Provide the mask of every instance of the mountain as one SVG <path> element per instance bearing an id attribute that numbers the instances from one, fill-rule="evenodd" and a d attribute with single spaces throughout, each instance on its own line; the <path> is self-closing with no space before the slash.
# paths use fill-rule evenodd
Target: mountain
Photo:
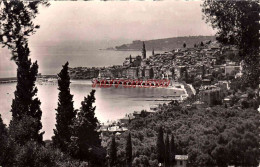
<path id="1" fill-rule="evenodd" d="M 145 41 L 137 40 L 134 41 L 130 44 L 124 44 L 119 46 L 115 46 L 114 49 L 122 51 L 123 50 L 141 50 L 142 48 L 142 43 L 145 42 L 146 50 L 161 50 L 166 51 L 178 48 L 182 48 L 184 43 L 186 43 L 186 47 L 194 47 L 194 44 L 199 44 L 204 41 L 210 41 L 208 40 L 214 41 L 216 40 L 215 36 L 186 36 L 184 37 L 178 37 L 159 39 L 149 40 Z M 110 48 L 109 48 L 110 50 L 112 49 Z"/>

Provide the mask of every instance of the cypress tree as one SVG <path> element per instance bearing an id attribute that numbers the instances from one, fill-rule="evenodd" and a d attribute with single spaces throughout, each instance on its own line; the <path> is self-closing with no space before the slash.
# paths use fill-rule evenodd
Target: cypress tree
<path id="1" fill-rule="evenodd" d="M 42 144 L 42 136 L 44 132 L 40 133 L 41 127 L 42 129 L 41 118 L 42 112 L 40 108 L 40 103 L 39 99 L 35 97 L 37 93 L 37 89 L 35 85 L 36 77 L 38 73 L 38 67 L 37 62 L 32 64 L 30 59 L 28 58 L 30 53 L 28 46 L 28 36 L 32 35 L 39 26 L 34 24 L 32 20 L 35 18 L 38 13 L 38 8 L 39 4 L 50 5 L 46 2 L 40 1 L 33 1 L 28 2 L 18 0 L 16 1 L 12 1 L 2 0 L 0 3 L 1 7 L 0 12 L 0 18 L 1 22 L 0 27 L 1 28 L 0 41 L 4 46 L 11 50 L 12 54 L 11 60 L 15 61 L 17 68 L 17 83 L 16 90 L 14 94 L 15 97 L 12 102 L 11 113 L 12 111 L 12 119 L 10 122 L 9 129 L 10 137 L 17 143 L 22 145 L 32 140 Z"/>
<path id="2" fill-rule="evenodd" d="M 0 140 L 2 139 L 2 136 L 7 135 L 7 130 L 6 126 L 3 121 L 1 117 L 1 113 L 0 116 L 0 137 L 1 135 Z"/>
<path id="3" fill-rule="evenodd" d="M 116 166 L 117 162 L 117 149 L 116 144 L 115 137 L 113 134 L 111 141 L 109 155 L 109 163 L 110 167 Z"/>
<path id="4" fill-rule="evenodd" d="M 1 117 L 1 113 L 0 115 L 0 151 L 1 149 L 0 154 L 0 164 L 1 166 L 3 162 L 1 161 L 5 158 L 3 157 L 4 155 L 4 151 L 6 146 L 7 140 L 7 130 L 6 126 L 3 122 L 3 121 Z"/>
<path id="5" fill-rule="evenodd" d="M 132 56 L 130 54 L 130 63 L 132 63 Z"/>
<path id="6" fill-rule="evenodd" d="M 82 160 L 93 160 L 94 157 L 95 159 L 95 155 L 92 155 L 92 152 L 88 151 L 94 149 L 97 147 L 101 147 L 101 141 L 99 137 L 100 133 L 98 132 L 97 131 L 98 121 L 96 117 L 95 116 L 95 108 L 97 107 L 93 107 L 93 103 L 95 102 L 95 98 L 94 93 L 95 95 L 95 90 L 92 90 L 90 94 L 87 98 L 85 97 L 84 96 L 84 101 L 81 102 L 81 107 L 77 117 L 74 122 L 73 131 L 73 135 L 74 141 L 73 145 L 75 146 L 76 145 L 78 150 L 77 151 L 77 158 L 81 159 Z"/>
<path id="7" fill-rule="evenodd" d="M 159 163 L 164 163 L 165 147 L 163 133 L 163 128 L 160 126 L 158 133 L 157 140 L 157 159 Z"/>
<path id="8" fill-rule="evenodd" d="M 17 143 L 21 144 L 25 144 L 27 141 L 32 140 L 42 143 L 43 132 L 40 132 L 42 125 L 41 120 L 42 112 L 40 108 L 41 103 L 39 99 L 35 97 L 37 93 L 38 89 L 35 85 L 36 77 L 38 73 L 38 66 L 37 61 L 31 65 L 31 59 L 28 59 L 30 51 L 27 43 L 23 44 L 17 45 L 17 59 L 16 63 L 18 67 L 17 72 L 17 82 L 16 91 L 14 92 L 15 96 L 12 103 L 11 109 L 12 115 L 12 119 L 10 123 L 10 135 Z"/>
<path id="9" fill-rule="evenodd" d="M 72 131 L 71 127 L 76 116 L 76 111 L 74 110 L 73 103 L 73 95 L 71 95 L 70 90 L 70 79 L 69 75 L 68 68 L 69 63 L 67 62 L 63 67 L 61 71 L 58 75 L 58 90 L 60 91 L 58 97 L 58 108 L 55 110 L 57 111 L 56 116 L 56 129 L 54 129 L 53 143 L 55 147 L 59 148 L 63 151 L 68 151 L 68 147 L 71 141 Z"/>
<path id="10" fill-rule="evenodd" d="M 127 166 L 130 167 L 132 166 L 132 147 L 131 136 L 130 131 L 127 138 L 126 149 L 126 158 Z"/>
<path id="11" fill-rule="evenodd" d="M 175 146 L 174 137 L 172 133 L 171 137 L 170 146 L 170 161 L 171 165 L 174 165 L 175 161 L 176 150 Z"/>
<path id="12" fill-rule="evenodd" d="M 15 151 L 16 149 L 13 141 L 11 140 L 10 139 L 8 135 L 8 129 L 7 129 L 5 124 L 4 124 L 0 113 L 0 151 L 0 166 L 14 166 L 15 159 L 14 158 L 16 154 Z"/>
<path id="13" fill-rule="evenodd" d="M 154 48 L 152 51 L 152 55 L 154 56 L 155 55 Z"/>
<path id="14" fill-rule="evenodd" d="M 168 134 L 166 134 L 165 145 L 165 165 L 167 166 L 171 165 L 169 164 L 170 160 L 170 147 L 169 138 Z"/>

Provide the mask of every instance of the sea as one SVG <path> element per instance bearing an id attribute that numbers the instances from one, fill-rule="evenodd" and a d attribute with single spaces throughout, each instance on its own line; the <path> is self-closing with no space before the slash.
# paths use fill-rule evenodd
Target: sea
<path id="1" fill-rule="evenodd" d="M 71 80 L 71 94 L 73 94 L 74 106 L 75 109 L 80 109 L 81 103 L 85 96 L 86 98 L 92 89 L 96 90 L 95 96 L 96 100 L 94 104 L 96 107 L 95 115 L 101 123 L 105 123 L 118 120 L 128 114 L 138 111 L 145 110 L 149 111 L 151 106 L 152 107 L 156 106 L 160 104 L 167 103 L 167 101 L 155 101 L 159 99 L 162 99 L 166 96 L 170 96 L 178 94 L 183 94 L 183 91 L 165 88 L 131 88 L 117 87 L 103 88 L 97 87 L 93 88 L 91 80 Z M 44 73 L 48 71 L 51 74 L 57 74 L 60 70 L 63 62 L 68 59 L 72 66 L 102 66 L 119 65 L 123 63 L 124 59 L 130 55 L 134 56 L 141 55 L 140 51 L 132 51 L 90 50 L 83 50 L 66 52 L 66 49 L 59 53 L 60 48 L 54 52 L 51 47 L 47 49 L 43 47 L 41 52 L 41 48 L 37 48 L 37 52 L 32 52 L 38 57 L 33 57 L 40 61 L 39 62 L 41 71 Z M 55 128 L 56 118 L 56 110 L 58 102 L 58 87 L 57 82 L 45 82 L 41 83 L 37 83 L 38 92 L 37 95 L 41 102 L 43 131 L 45 132 L 44 136 L 44 140 L 50 139 L 53 135 L 53 129 Z M 11 112 L 10 112 L 12 101 L 16 87 L 16 83 L 7 83 L 5 84 L 0 84 L 0 113 L 5 124 L 8 125 L 11 119 Z M 52 67 L 52 69 L 41 68 L 46 62 L 47 61 L 48 66 Z M 151 55 L 151 52 L 147 52 L 147 56 Z M 52 58 L 52 61 L 46 58 Z M 46 56 L 50 54 L 53 56 Z M 57 59 L 53 59 L 54 56 Z M 62 58 L 62 61 L 58 60 Z"/>

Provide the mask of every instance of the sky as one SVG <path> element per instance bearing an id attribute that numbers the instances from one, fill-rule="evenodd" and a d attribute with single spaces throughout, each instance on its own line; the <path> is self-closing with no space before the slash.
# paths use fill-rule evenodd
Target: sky
<path id="1" fill-rule="evenodd" d="M 202 1 L 167 0 L 169 1 L 114 1 L 98 2 L 94 1 L 86 2 L 64 1 L 49 2 L 52 4 L 48 7 L 39 7 L 39 13 L 34 22 L 41 26 L 34 35 L 29 38 L 29 46 L 31 50 L 31 57 L 33 61 L 38 60 L 40 68 L 40 72 L 57 73 L 46 69 L 53 68 L 54 63 L 49 64 L 46 62 L 57 62 L 62 59 L 63 62 L 62 56 L 51 55 L 54 53 L 60 52 L 65 46 L 66 52 L 70 52 L 70 45 L 73 41 L 74 48 L 81 46 L 93 49 L 112 47 L 126 43 L 131 43 L 132 40 L 145 40 L 183 36 L 214 35 L 215 31 L 202 19 L 202 14 L 200 5 Z M 0 49 L 0 54 L 1 58 L 0 65 L 0 77 L 12 77 L 16 75 L 16 67 L 15 63 L 10 61 L 11 54 L 6 50 Z M 47 50 L 49 46 L 59 48 L 54 52 Z M 63 59 L 70 60 L 69 56 Z M 44 54 L 48 59 L 42 57 Z"/>
<path id="2" fill-rule="evenodd" d="M 40 13 L 36 19 L 35 22 L 40 24 L 41 28 L 32 38 L 32 40 L 53 40 L 57 41 L 72 40 L 80 40 L 91 41 L 102 40 L 139 39 L 143 40 L 178 36 L 199 35 L 213 35 L 214 33 L 210 26 L 206 24 L 202 17 L 201 6 L 200 8 L 201 1 L 188 1 L 174 0 L 172 1 L 159 1 L 151 2 L 137 1 L 133 2 L 129 1 L 87 2 L 75 2 L 71 1 L 67 2 L 51 2 L 51 6 L 47 8 L 46 7 L 40 8 Z"/>

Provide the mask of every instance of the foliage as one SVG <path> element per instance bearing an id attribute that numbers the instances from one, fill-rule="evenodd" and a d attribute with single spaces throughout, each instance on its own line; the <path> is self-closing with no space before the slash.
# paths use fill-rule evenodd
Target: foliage
<path id="1" fill-rule="evenodd" d="M 13 166 L 26 167 L 30 166 L 35 167 L 33 166 L 46 167 L 51 166 L 58 167 L 85 166 L 87 166 L 87 163 L 73 159 L 68 155 L 64 153 L 62 153 L 59 149 L 55 149 L 50 145 L 39 145 L 37 142 L 31 141 L 28 142 L 23 145 L 19 145 L 14 142 L 9 138 L 6 141 L 6 145 L 5 149 L 2 149 L 1 152 L 4 156 L 0 158 L 0 165 L 5 166 Z"/>
<path id="2" fill-rule="evenodd" d="M 53 140 L 54 146 L 61 149 L 63 151 L 68 151 L 68 147 L 71 142 L 72 131 L 71 127 L 73 123 L 73 121 L 76 117 L 76 111 L 74 110 L 73 103 L 73 95 L 71 95 L 70 90 L 70 79 L 69 75 L 68 68 L 69 63 L 67 62 L 63 67 L 61 71 L 58 75 L 58 88 L 60 92 L 59 91 L 58 108 L 55 110 L 57 111 L 56 116 L 56 129 L 54 129 L 54 133 Z"/>
<path id="3" fill-rule="evenodd" d="M 173 133 L 171 136 L 170 147 L 170 165 L 173 165 L 175 162 L 175 156 L 176 152 L 175 154 L 176 151 L 174 139 Z"/>
<path id="4" fill-rule="evenodd" d="M 165 155 L 165 147 L 163 133 L 163 129 L 164 128 L 160 127 L 159 128 L 157 140 L 157 148 L 156 146 L 157 150 L 157 159 L 159 163 L 164 163 Z"/>
<path id="5" fill-rule="evenodd" d="M 8 134 L 7 131 L 8 133 L 6 126 L 3 122 L 2 118 L 1 117 L 1 113 L 0 116 L 0 151 L 1 149 L 0 156 L 0 165 L 7 165 L 5 164 L 4 164 L 7 158 L 6 152 L 7 148 L 7 147 L 8 141 L 7 143 L 8 138 Z"/>
<path id="6" fill-rule="evenodd" d="M 166 166 L 169 166 L 170 164 L 170 149 L 169 136 L 167 132 L 165 142 L 165 158 L 164 156 L 165 160 L 164 161 Z"/>
<path id="7" fill-rule="evenodd" d="M 95 116 L 95 108 L 97 107 L 93 107 L 93 103 L 95 102 L 95 90 L 92 90 L 90 94 L 87 98 L 85 97 L 84 96 L 84 101 L 81 102 L 82 106 L 76 118 L 72 127 L 73 131 L 72 142 L 70 146 L 70 150 L 75 157 L 81 160 L 87 160 L 93 164 L 97 164 L 101 165 L 105 160 L 106 151 L 101 147 L 101 141 L 99 137 L 100 132 L 97 132 L 98 125 L 98 121 L 96 117 Z"/>
<path id="8" fill-rule="evenodd" d="M 18 57 L 19 57 L 18 48 L 21 46 L 23 46 L 28 43 L 28 37 L 36 32 L 36 29 L 40 28 L 40 26 L 33 23 L 33 20 L 39 12 L 38 9 L 39 5 L 48 6 L 49 6 L 49 3 L 45 1 L 41 0 L 33 1 L 26 1 L 18 0 L 12 1 L 2 0 L 0 3 L 1 8 L 0 9 L 0 18 L 1 22 L 0 27 L 1 31 L 0 38 L 0 42 L 5 46 L 3 47 L 8 47 L 12 52 L 12 57 L 11 59 L 15 61 L 17 63 L 19 62 Z"/>
<path id="9" fill-rule="evenodd" d="M 126 158 L 127 166 L 130 167 L 132 166 L 132 144 L 131 137 L 131 133 L 129 133 L 127 139 L 126 146 L 125 151 L 126 149 Z"/>
<path id="10" fill-rule="evenodd" d="M 13 99 L 11 112 L 13 117 L 10 123 L 10 135 L 18 144 L 23 144 L 27 141 L 32 140 L 42 143 L 42 137 L 43 133 L 39 131 L 42 129 L 41 118 L 42 112 L 40 108 L 40 100 L 35 97 L 38 91 L 35 85 L 36 77 L 38 73 L 38 67 L 37 62 L 31 64 L 31 60 L 29 59 L 30 51 L 28 47 L 28 36 L 34 33 L 36 28 L 40 27 L 35 25 L 32 21 L 36 16 L 38 12 L 38 6 L 41 4 L 48 5 L 48 3 L 41 1 L 35 1 L 31 2 L 27 1 L 8 1 L 4 0 L 0 2 L 1 7 L 0 11 L 0 15 L 1 25 L 0 43 L 3 44 L 3 47 L 7 47 L 11 50 L 12 54 L 12 60 L 14 60 L 17 66 L 17 84 L 15 93 L 15 98 Z M 30 118 L 32 125 L 30 131 L 24 130 L 17 132 L 18 127 L 17 129 L 16 125 L 22 125 L 18 122 Z M 26 131 L 29 132 L 26 134 L 21 134 Z M 25 138 L 20 138 L 22 136 Z"/>
<path id="11" fill-rule="evenodd" d="M 113 135 L 111 140 L 109 154 L 109 165 L 112 167 L 117 165 L 117 147 L 116 145 L 115 136 Z"/>
<path id="12" fill-rule="evenodd" d="M 255 88 L 259 85 L 259 57 L 258 59 L 259 52 L 259 12 L 260 8 L 259 4 L 259 0 L 250 0 L 239 1 L 225 0 L 221 1 L 215 0 L 205 0 L 203 4 L 203 10 L 202 10 L 205 15 L 206 21 L 211 23 L 213 28 L 218 28 L 217 36 L 217 40 L 224 44 L 229 44 L 238 46 L 239 52 L 239 59 L 244 61 L 243 70 L 243 80 L 245 85 Z"/>
<path id="13" fill-rule="evenodd" d="M 133 148 L 133 165 L 142 166 L 146 161 L 141 161 L 141 157 L 147 157 L 150 166 L 159 163 L 156 162 L 158 149 L 157 149 L 159 133 L 162 134 L 162 128 L 158 129 L 158 127 L 163 127 L 165 133 L 171 133 L 175 138 L 171 137 L 173 145 L 171 143 L 171 155 L 189 155 L 189 162 L 191 166 L 228 165 L 256 165 L 259 153 L 258 132 L 257 127 L 259 127 L 259 115 L 257 111 L 251 108 L 246 109 L 232 108 L 227 109 L 222 106 L 216 106 L 209 109 L 205 108 L 196 109 L 195 107 L 187 109 L 181 106 L 167 105 L 161 105 L 158 112 L 143 118 L 137 118 L 130 123 L 128 127 L 131 132 Z M 121 139 L 116 141 L 118 142 L 118 154 L 124 147 L 124 143 Z M 119 153 L 119 162 L 125 162 L 121 158 Z M 127 134 L 123 134 L 120 138 L 124 138 Z M 225 157 L 224 161 L 220 160 Z"/>

